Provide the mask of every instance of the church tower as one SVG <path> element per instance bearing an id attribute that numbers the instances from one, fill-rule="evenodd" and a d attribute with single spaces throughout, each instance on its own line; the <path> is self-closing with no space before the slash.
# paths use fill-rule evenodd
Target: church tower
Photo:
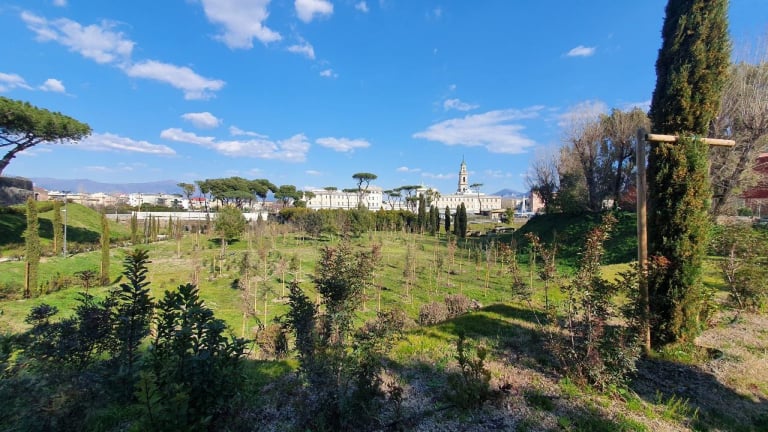
<path id="1" fill-rule="evenodd" d="M 460 168 L 458 184 L 458 188 L 457 192 L 460 194 L 469 192 L 468 180 L 468 176 L 466 164 L 462 157 L 462 162 Z"/>

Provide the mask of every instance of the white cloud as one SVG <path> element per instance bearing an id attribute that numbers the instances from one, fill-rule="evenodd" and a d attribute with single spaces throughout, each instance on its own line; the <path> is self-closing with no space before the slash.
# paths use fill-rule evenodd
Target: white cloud
<path id="1" fill-rule="evenodd" d="M 451 84 L 448 86 L 448 90 L 451 92 L 455 91 L 457 89 L 457 85 L 455 84 Z"/>
<path id="2" fill-rule="evenodd" d="M 298 54 L 303 55 L 310 59 L 315 59 L 315 54 L 313 46 L 306 41 L 302 40 L 299 44 L 295 44 L 288 47 L 287 50 L 290 52 Z"/>
<path id="3" fill-rule="evenodd" d="M 482 146 L 492 153 L 501 153 L 512 154 L 524 152 L 526 148 L 535 145 L 535 142 L 522 133 L 524 126 L 513 122 L 537 117 L 542 107 L 536 106 L 522 110 L 511 109 L 490 111 L 482 114 L 468 115 L 462 118 L 453 119 L 434 124 L 425 130 L 414 134 L 413 138 L 420 138 L 442 143 L 446 145 Z"/>
<path id="4" fill-rule="evenodd" d="M 21 13 L 21 18 L 26 24 L 29 29 L 36 33 L 38 41 L 55 41 L 67 47 L 72 51 L 79 53 L 83 56 L 102 64 L 129 61 L 135 43 L 128 39 L 120 32 L 112 31 L 115 25 L 108 21 L 103 21 L 98 25 L 83 26 L 76 22 L 62 17 L 52 21 L 25 11 Z"/>
<path id="5" fill-rule="evenodd" d="M 169 128 L 161 131 L 160 137 L 171 141 L 178 142 L 190 143 L 205 146 L 213 146 L 215 143 L 215 138 L 213 137 L 198 136 L 196 133 L 188 132 L 178 128 Z"/>
<path id="6" fill-rule="evenodd" d="M 338 152 L 352 152 L 358 148 L 366 148 L 371 145 L 368 141 L 361 139 L 335 138 L 333 137 L 323 137 L 325 138 L 320 138 L 315 141 L 318 144 L 324 147 L 330 148 Z"/>
<path id="7" fill-rule="evenodd" d="M 112 31 L 114 24 L 104 20 L 98 25 L 84 26 L 74 21 L 64 18 L 50 21 L 44 18 L 25 11 L 20 16 L 29 29 L 36 33 L 38 41 L 55 41 L 84 56 L 102 64 L 115 64 L 129 76 L 157 80 L 171 85 L 184 91 L 185 99 L 206 99 L 212 96 L 212 92 L 219 90 L 225 85 L 224 81 L 205 78 L 186 67 L 169 64 L 153 60 L 146 60 L 131 64 L 131 56 L 135 43 L 119 32 Z"/>
<path id="8" fill-rule="evenodd" d="M 0 92 L 5 92 L 17 88 L 32 89 L 26 82 L 24 78 L 16 74 L 9 74 L 0 72 Z"/>
<path id="9" fill-rule="evenodd" d="M 249 157 L 273 160 L 281 160 L 289 162 L 304 162 L 310 145 L 305 135 L 297 134 L 285 140 L 272 141 L 266 138 L 256 138 L 244 140 L 217 140 L 212 137 L 204 137 L 175 128 L 170 128 L 161 132 L 161 137 L 172 141 L 196 144 L 216 151 L 229 157 Z"/>
<path id="10" fill-rule="evenodd" d="M 443 11 L 441 7 L 435 7 L 431 12 L 431 17 L 437 20 L 438 20 L 442 17 Z"/>
<path id="11" fill-rule="evenodd" d="M 79 149 L 98 151 L 115 151 L 132 152 L 159 155 L 173 155 L 177 153 L 171 148 L 164 145 L 157 145 L 141 140 L 135 140 L 110 133 L 95 133 L 77 143 L 70 143 L 66 145 L 75 147 Z"/>
<path id="12" fill-rule="evenodd" d="M 327 0 L 295 0 L 295 7 L 298 18 L 305 23 L 309 23 L 317 16 L 330 16 L 333 12 L 333 4 Z"/>
<path id="13" fill-rule="evenodd" d="M 419 168 L 410 168 L 406 166 L 401 166 L 396 169 L 397 172 L 401 172 L 412 173 L 419 172 L 422 170 Z"/>
<path id="14" fill-rule="evenodd" d="M 367 5 L 366 1 L 361 1 L 357 3 L 354 5 L 355 9 L 364 13 L 368 13 L 369 11 L 368 5 Z"/>
<path id="15" fill-rule="evenodd" d="M 644 101 L 638 102 L 632 102 L 624 103 L 623 105 L 623 109 L 626 110 L 631 110 L 637 108 L 641 108 L 644 112 L 648 112 L 650 110 L 651 100 L 649 99 Z"/>
<path id="16" fill-rule="evenodd" d="M 247 131 L 241 129 L 235 126 L 230 126 L 229 131 L 232 136 L 247 136 L 261 138 L 266 139 L 269 137 L 266 135 L 260 134 L 255 132 Z"/>
<path id="17" fill-rule="evenodd" d="M 484 171 L 484 175 L 487 177 L 494 178 L 511 178 L 515 176 L 512 173 L 506 172 L 499 170 L 491 170 L 489 169 Z"/>
<path id="18" fill-rule="evenodd" d="M 422 173 L 422 177 L 435 179 L 438 180 L 443 180 L 456 178 L 458 176 L 455 174 L 438 174 L 426 172 Z"/>
<path id="19" fill-rule="evenodd" d="M 173 65 L 152 60 L 148 60 L 137 63 L 125 68 L 125 71 L 128 76 L 142 78 L 151 79 L 169 84 L 183 91 L 186 99 L 207 99 L 211 97 L 213 92 L 218 91 L 224 86 L 225 82 L 221 80 L 208 79 L 199 75 L 187 67 Z"/>
<path id="20" fill-rule="evenodd" d="M 338 76 L 339 75 L 332 70 L 334 69 L 324 69 L 326 70 L 322 70 L 319 74 L 321 77 L 328 78 L 337 78 Z"/>
<path id="21" fill-rule="evenodd" d="M 565 56 L 572 57 L 588 57 L 594 55 L 595 51 L 596 51 L 596 47 L 587 47 L 580 45 L 571 49 Z"/>
<path id="22" fill-rule="evenodd" d="M 216 37 L 223 42 L 231 49 L 240 48 L 248 49 L 253 47 L 253 37 L 265 44 L 281 40 L 282 36 L 277 32 L 270 29 L 264 25 L 269 15 L 267 8 L 271 0 L 202 0 L 204 11 L 209 21 L 224 26 L 224 32 Z"/>
<path id="23" fill-rule="evenodd" d="M 60 80 L 49 78 L 38 88 L 42 90 L 47 91 L 61 93 L 66 93 L 66 88 Z"/>
<path id="24" fill-rule="evenodd" d="M 313 170 L 307 170 L 306 169 L 305 174 L 313 176 L 319 176 L 323 174 L 321 171 Z"/>
<path id="25" fill-rule="evenodd" d="M 449 110 L 453 109 L 461 111 L 469 111 L 475 109 L 479 107 L 479 105 L 466 103 L 457 98 L 451 99 L 446 99 L 443 104 L 444 110 Z"/>
<path id="26" fill-rule="evenodd" d="M 65 7 L 67 4 L 67 0 L 53 0 L 53 5 L 59 7 Z"/>
<path id="27" fill-rule="evenodd" d="M 194 125 L 199 128 L 213 128 L 217 127 L 221 124 L 221 120 L 209 112 L 201 112 L 197 113 L 186 113 L 181 116 L 183 119 L 190 122 Z"/>
<path id="28" fill-rule="evenodd" d="M 559 116 L 558 122 L 558 126 L 563 127 L 571 127 L 585 124 L 599 117 L 600 115 L 608 112 L 608 108 L 607 104 L 601 101 L 596 101 L 588 100 L 579 103 L 573 106 L 569 107 L 567 111 Z"/>

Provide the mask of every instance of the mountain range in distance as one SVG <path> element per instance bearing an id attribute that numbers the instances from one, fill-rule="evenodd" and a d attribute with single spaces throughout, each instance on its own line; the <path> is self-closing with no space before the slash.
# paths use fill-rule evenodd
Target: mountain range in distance
<path id="1" fill-rule="evenodd" d="M 116 193 L 149 193 L 182 194 L 181 190 L 177 185 L 179 182 L 175 180 L 166 180 L 150 182 L 132 183 L 106 183 L 94 181 L 87 179 L 66 179 L 44 178 L 32 178 L 34 185 L 50 191 L 69 191 L 75 193 L 94 193 L 101 192 L 109 194 Z M 508 189 L 502 189 L 490 195 L 500 196 L 506 198 L 518 198 L 528 194 L 527 193 Z"/>
<path id="2" fill-rule="evenodd" d="M 95 193 L 100 192 L 109 194 L 118 193 L 152 193 L 175 194 L 182 194 L 181 188 L 176 185 L 180 182 L 173 180 L 166 180 L 150 182 L 132 183 L 108 183 L 98 182 L 86 179 L 66 179 L 44 178 L 30 178 L 35 186 L 51 191 L 69 191 L 73 193 Z"/>

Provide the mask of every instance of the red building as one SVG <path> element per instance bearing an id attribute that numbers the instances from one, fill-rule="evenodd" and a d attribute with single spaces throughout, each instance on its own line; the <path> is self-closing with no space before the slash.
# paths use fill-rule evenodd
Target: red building
<path id="1" fill-rule="evenodd" d="M 752 208 L 755 215 L 760 216 L 764 216 L 768 215 L 768 153 L 763 153 L 758 156 L 757 162 L 754 168 L 758 175 L 758 183 L 753 187 L 745 191 L 742 195 L 745 201 L 745 207 Z"/>

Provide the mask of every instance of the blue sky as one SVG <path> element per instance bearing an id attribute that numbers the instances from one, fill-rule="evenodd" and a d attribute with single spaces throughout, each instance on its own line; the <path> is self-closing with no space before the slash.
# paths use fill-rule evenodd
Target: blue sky
<path id="1" fill-rule="evenodd" d="M 4 174 L 31 177 L 84 178 L 106 182 L 183 181 L 232 176 L 269 179 L 274 183 L 310 187 L 353 187 L 356 171 L 378 174 L 376 185 L 386 188 L 419 183 L 448 192 L 455 190 L 460 161 L 466 159 L 472 183 L 482 183 L 485 193 L 505 188 L 525 190 L 525 171 L 538 152 L 561 145 L 563 119 L 575 110 L 606 111 L 648 105 L 655 83 L 654 70 L 666 0 L 524 0 L 430 1 L 410 0 L 19 0 L 0 3 L 0 95 L 64 113 L 92 126 L 93 136 L 75 145 L 41 145 L 15 158 Z M 729 13 L 735 48 L 753 43 L 768 34 L 768 0 L 732 0 Z"/>

